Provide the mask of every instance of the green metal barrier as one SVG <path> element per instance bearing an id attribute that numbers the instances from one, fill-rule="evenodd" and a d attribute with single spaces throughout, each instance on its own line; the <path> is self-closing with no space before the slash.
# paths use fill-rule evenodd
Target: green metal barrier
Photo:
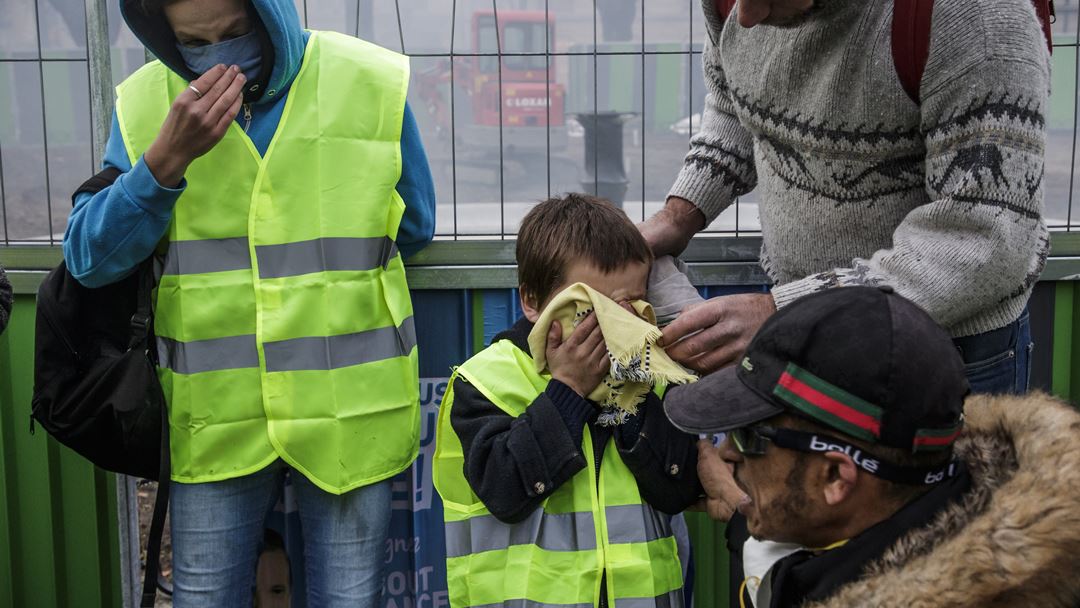
<path id="1" fill-rule="evenodd" d="M 18 295 L 9 327 L 0 338 L 0 513 L 0 607 L 113 607 L 121 605 L 120 568 L 116 495 L 113 475 L 96 468 L 40 430 L 30 434 L 29 409 L 32 389 L 35 306 L 33 295 Z"/>
<path id="2" fill-rule="evenodd" d="M 8 268 L 18 295 L 11 325 L 0 338 L 0 607 L 113 607 L 122 605 L 122 593 L 117 494 L 114 476 L 96 469 L 40 431 L 29 433 L 29 411 L 33 381 L 34 295 L 45 271 L 60 261 L 59 247 L 0 247 L 0 263 Z M 1054 234 L 1053 257 L 1032 301 L 1033 328 L 1041 324 L 1045 329 L 1038 345 L 1041 386 L 1074 403 L 1080 403 L 1080 234 Z M 506 290 L 517 283 L 513 264 L 513 241 L 489 242 L 438 242 L 408 261 L 409 280 L 413 289 L 474 290 L 470 315 L 473 345 L 484 344 L 486 318 L 479 290 Z M 766 280 L 755 259 L 761 242 L 754 238 L 696 239 L 684 256 L 690 264 L 690 275 L 696 284 L 722 287 L 760 285 Z M 720 608 L 727 606 L 731 587 L 742 581 L 731 581 L 722 526 L 711 521 L 702 513 L 687 514 L 695 555 L 695 587 L 698 607 Z"/>
<path id="3" fill-rule="evenodd" d="M 689 529 L 694 558 L 694 603 L 697 608 L 721 608 L 729 605 L 730 589 L 730 562 L 724 535 L 724 525 L 712 521 L 705 513 L 685 513 L 685 518 Z"/>
<path id="4" fill-rule="evenodd" d="M 1080 281 L 1056 282 L 1052 340 L 1052 383 L 1051 388 L 1053 393 L 1080 406 Z"/>

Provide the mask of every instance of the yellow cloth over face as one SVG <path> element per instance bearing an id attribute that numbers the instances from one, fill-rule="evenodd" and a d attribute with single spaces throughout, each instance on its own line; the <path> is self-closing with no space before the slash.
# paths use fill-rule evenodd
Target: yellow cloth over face
<path id="1" fill-rule="evenodd" d="M 614 408 L 627 414 L 635 414 L 646 395 L 654 386 L 686 383 L 697 380 L 696 375 L 671 359 L 657 343 L 662 334 L 656 323 L 655 315 L 649 303 L 639 300 L 630 303 L 638 315 L 633 314 L 611 299 L 583 283 L 575 283 L 558 294 L 544 310 L 530 334 L 528 341 L 538 372 L 547 372 L 546 350 L 548 331 L 555 320 L 561 322 L 563 339 L 569 338 L 574 328 L 591 313 L 595 312 L 611 364 L 609 374 L 586 398 L 605 408 Z"/>

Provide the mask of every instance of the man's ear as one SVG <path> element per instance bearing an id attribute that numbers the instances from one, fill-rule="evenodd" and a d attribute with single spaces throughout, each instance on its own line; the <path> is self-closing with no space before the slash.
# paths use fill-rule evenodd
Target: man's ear
<path id="1" fill-rule="evenodd" d="M 540 315 L 540 302 L 525 289 L 524 285 L 519 285 L 519 296 L 521 307 L 526 318 L 532 323 L 536 323 Z"/>
<path id="2" fill-rule="evenodd" d="M 821 455 L 825 458 L 826 467 L 823 473 L 822 493 L 826 504 L 833 506 L 840 504 L 852 496 L 856 487 L 858 476 L 858 467 L 849 455 L 839 452 L 826 452 Z"/>

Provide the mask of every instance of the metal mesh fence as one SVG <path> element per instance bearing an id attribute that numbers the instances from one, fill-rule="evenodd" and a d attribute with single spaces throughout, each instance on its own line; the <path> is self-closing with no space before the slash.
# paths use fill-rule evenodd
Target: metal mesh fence
<path id="1" fill-rule="evenodd" d="M 441 239 L 512 238 L 523 214 L 537 201 L 563 191 L 586 191 L 620 199 L 631 218 L 643 219 L 660 208 L 700 121 L 705 89 L 699 62 L 705 26 L 697 0 L 294 0 L 307 27 L 342 31 L 412 56 L 409 104 L 418 121 L 435 179 L 438 198 L 437 233 Z M 91 122 L 87 22 L 83 3 L 72 0 L 4 0 L 5 19 L 0 24 L 0 215 L 3 243 L 58 244 L 62 238 L 73 189 L 96 170 Z M 1076 180 L 1080 52 L 1077 40 L 1080 0 L 1058 0 L 1045 181 L 1047 221 L 1056 230 L 1080 230 L 1080 183 Z M 144 62 L 143 48 L 122 23 L 116 1 L 107 0 L 109 57 L 115 85 Z M 752 193 L 721 215 L 708 232 L 727 235 L 757 233 L 757 197 Z"/>
<path id="2" fill-rule="evenodd" d="M 409 103 L 419 118 L 439 195 L 438 234 L 454 238 L 503 238 L 513 234 L 521 218 L 535 202 L 562 191 L 587 191 L 621 199 L 631 217 L 642 218 L 658 209 L 682 162 L 695 121 L 699 121 L 704 89 L 699 60 L 705 31 L 698 0 L 662 3 L 653 0 L 576 2 L 564 0 L 446 0 L 431 6 L 431 20 L 443 28 L 435 34 L 405 12 L 405 2 L 394 2 L 394 11 L 380 18 L 378 3 L 372 8 L 376 42 L 413 56 L 413 80 Z M 383 24 L 391 26 L 390 33 L 381 38 Z M 309 21 L 315 17 L 309 5 Z"/>
<path id="3" fill-rule="evenodd" d="M 91 111 L 91 89 L 87 18 L 84 3 L 78 0 L 3 0 L 4 19 L 0 23 L 0 215 L 3 244 L 22 243 L 59 244 L 71 205 L 71 192 L 97 169 Z M 107 13 L 110 32 L 102 56 L 110 58 L 117 83 L 143 63 L 144 52 L 133 36 L 122 27 L 117 2 L 98 2 Z"/>

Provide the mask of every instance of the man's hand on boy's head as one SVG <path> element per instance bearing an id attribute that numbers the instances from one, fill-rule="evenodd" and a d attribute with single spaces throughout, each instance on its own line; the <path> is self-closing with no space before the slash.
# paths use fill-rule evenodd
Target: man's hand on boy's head
<path id="1" fill-rule="evenodd" d="M 668 255 L 676 256 L 683 252 L 694 235 L 705 228 L 706 219 L 703 213 L 691 202 L 678 197 L 670 196 L 666 201 L 664 208 L 644 222 L 638 224 L 637 227 L 657 257 Z"/>
<path id="2" fill-rule="evenodd" d="M 752 293 L 717 297 L 688 307 L 672 322 L 664 328 L 662 342 L 666 352 L 674 360 L 702 374 L 707 374 L 735 362 L 742 354 L 757 331 L 776 310 L 771 294 Z"/>
<path id="3" fill-rule="evenodd" d="M 546 351 L 547 364 L 553 379 L 559 380 L 584 398 L 597 387 L 609 371 L 609 361 L 606 346 L 596 317 L 593 312 L 587 316 L 574 330 L 569 337 L 563 340 L 561 323 L 555 320 L 549 328 Z"/>

